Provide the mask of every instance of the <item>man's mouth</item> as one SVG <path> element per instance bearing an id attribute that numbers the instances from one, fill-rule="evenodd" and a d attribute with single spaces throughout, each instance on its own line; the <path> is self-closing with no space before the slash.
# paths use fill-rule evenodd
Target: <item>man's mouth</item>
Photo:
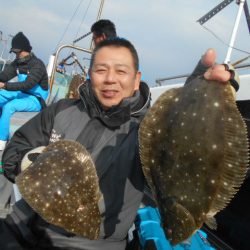
<path id="1" fill-rule="evenodd" d="M 104 90 L 103 89 L 102 94 L 105 98 L 111 98 L 115 96 L 117 96 L 115 95 L 119 92 L 115 90 Z"/>

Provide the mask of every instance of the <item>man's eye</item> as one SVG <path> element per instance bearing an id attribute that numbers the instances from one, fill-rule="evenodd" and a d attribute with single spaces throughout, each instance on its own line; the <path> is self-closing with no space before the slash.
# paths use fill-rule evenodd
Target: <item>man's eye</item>
<path id="1" fill-rule="evenodd" d="M 126 71 L 122 70 L 118 70 L 118 73 L 121 74 L 126 74 Z"/>
<path id="2" fill-rule="evenodd" d="M 96 72 L 100 73 L 105 72 L 105 69 L 97 69 Z"/>

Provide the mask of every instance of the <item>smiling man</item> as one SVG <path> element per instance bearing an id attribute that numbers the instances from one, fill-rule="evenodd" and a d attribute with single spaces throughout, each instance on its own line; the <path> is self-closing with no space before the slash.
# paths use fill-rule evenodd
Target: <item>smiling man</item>
<path id="1" fill-rule="evenodd" d="M 106 40 L 97 45 L 92 56 L 89 74 L 91 79 L 79 88 L 80 100 L 62 100 L 44 110 L 18 130 L 12 138 L 5 151 L 3 157 L 5 176 L 14 183 L 16 175 L 20 172 L 20 161 L 28 151 L 40 146 L 46 146 L 50 143 L 62 139 L 76 140 L 84 145 L 93 158 L 99 180 L 100 189 L 104 198 L 100 202 L 100 209 L 102 220 L 99 239 L 91 240 L 78 236 L 73 236 L 62 229 L 44 222 L 43 218 L 36 216 L 28 207 L 24 200 L 20 200 L 15 206 L 15 212 L 9 216 L 5 222 L 18 234 L 13 237 L 23 240 L 20 242 L 16 241 L 16 245 L 27 247 L 25 241 L 31 243 L 27 235 L 32 235 L 33 243 L 39 250 L 41 245 L 46 249 L 60 248 L 67 249 L 91 249 L 116 250 L 125 249 L 127 233 L 134 220 L 143 195 L 144 179 L 140 166 L 137 135 L 139 124 L 148 109 L 150 100 L 149 88 L 144 82 L 140 82 L 140 73 L 138 69 L 139 62 L 136 50 L 128 40 L 116 38 L 118 39 Z M 2 240 L 4 234 L 10 235 L 7 228 L 0 230 L 0 247 L 5 241 L 8 249 L 12 249 L 9 242 L 13 244 L 14 240 Z M 25 226 L 24 221 L 30 221 Z M 16 225 L 22 225 L 17 230 Z M 15 219 L 19 217 L 20 223 Z"/>
<path id="2" fill-rule="evenodd" d="M 132 225 L 141 202 L 145 183 L 139 156 L 138 135 L 139 125 L 150 105 L 150 94 L 148 85 L 140 80 L 141 73 L 138 71 L 139 65 L 138 55 L 133 45 L 125 39 L 117 38 L 103 41 L 97 45 L 92 56 L 89 70 L 90 80 L 79 88 L 80 100 L 62 100 L 46 108 L 17 131 L 7 146 L 3 156 L 4 174 L 10 181 L 15 182 L 15 178 L 21 171 L 21 162 L 26 153 L 40 146 L 45 146 L 61 139 L 74 140 L 85 146 L 94 161 L 99 181 L 100 190 L 103 196 L 99 203 L 101 218 L 100 234 L 98 240 L 90 240 L 67 232 L 62 228 L 48 223 L 33 211 L 26 202 L 22 199 L 14 205 L 13 211 L 4 221 L 0 221 L 0 249 L 45 249 L 124 250 L 127 244 L 126 240 L 129 229 Z M 59 162 L 59 168 L 63 170 L 63 164 Z M 72 196 L 72 201 L 77 199 Z"/>
<path id="3" fill-rule="evenodd" d="M 98 52 L 94 54 L 92 62 L 90 69 L 90 76 L 92 83 L 92 88 L 97 98 L 102 105 L 103 109 L 108 109 L 121 103 L 123 99 L 133 96 L 134 92 L 139 89 L 141 74 L 138 70 L 138 59 L 136 53 L 132 47 L 119 47 L 118 45 L 110 46 L 104 46 L 110 42 L 105 42 L 99 47 Z"/>

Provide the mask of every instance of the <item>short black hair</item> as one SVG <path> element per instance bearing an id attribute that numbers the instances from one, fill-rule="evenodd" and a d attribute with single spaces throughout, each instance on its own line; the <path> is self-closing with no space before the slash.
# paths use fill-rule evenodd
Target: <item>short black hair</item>
<path id="1" fill-rule="evenodd" d="M 133 44 L 129 41 L 123 38 L 118 37 L 111 39 L 107 39 L 100 42 L 95 48 L 92 54 L 90 62 L 90 70 L 92 69 L 94 61 L 97 51 L 104 47 L 122 47 L 127 48 L 130 52 L 132 56 L 134 63 L 135 70 L 138 71 L 139 69 L 139 59 L 138 54 Z"/>
<path id="2" fill-rule="evenodd" d="M 91 28 L 91 33 L 92 31 L 95 35 L 100 36 L 104 34 L 106 34 L 105 35 L 107 39 L 116 37 L 117 36 L 116 32 L 116 28 L 114 24 L 114 23 L 109 20 L 105 19 L 101 19 L 93 24 Z"/>

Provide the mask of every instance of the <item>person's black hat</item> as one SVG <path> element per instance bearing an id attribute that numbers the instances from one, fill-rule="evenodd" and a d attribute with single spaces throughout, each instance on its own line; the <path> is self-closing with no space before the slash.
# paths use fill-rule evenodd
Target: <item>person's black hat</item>
<path id="1" fill-rule="evenodd" d="M 32 48 L 28 39 L 22 32 L 20 32 L 16 34 L 13 38 L 11 43 L 12 47 L 10 51 L 11 52 L 17 52 L 24 51 L 29 52 L 33 49 Z"/>

